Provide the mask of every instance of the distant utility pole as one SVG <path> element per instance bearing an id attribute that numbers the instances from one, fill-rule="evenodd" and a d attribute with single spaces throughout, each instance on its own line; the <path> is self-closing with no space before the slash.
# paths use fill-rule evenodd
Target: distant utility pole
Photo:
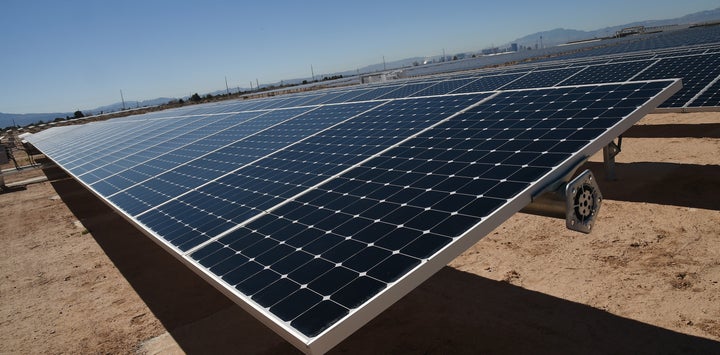
<path id="1" fill-rule="evenodd" d="M 312 81 L 314 81 L 315 80 L 314 71 L 313 65 L 311 63 L 311 71 Z"/>
<path id="2" fill-rule="evenodd" d="M 124 110 L 126 109 L 125 104 L 124 98 L 122 90 L 120 90 L 121 99 L 122 103 L 122 109 Z"/>
<path id="3" fill-rule="evenodd" d="M 386 70 L 386 66 L 385 57 L 383 54 L 383 66 L 385 72 Z"/>
<path id="4" fill-rule="evenodd" d="M 443 56 L 441 61 L 444 62 L 445 62 L 446 58 L 446 55 L 444 47 L 443 49 Z"/>
<path id="5" fill-rule="evenodd" d="M 256 77 L 256 89 L 259 90 L 259 81 Z"/>
<path id="6" fill-rule="evenodd" d="M 226 91 L 229 96 L 230 94 L 229 88 L 228 86 L 227 77 L 225 76 Z"/>
<path id="7" fill-rule="evenodd" d="M 253 84 L 251 80 L 250 82 L 250 91 L 254 90 L 253 89 Z"/>

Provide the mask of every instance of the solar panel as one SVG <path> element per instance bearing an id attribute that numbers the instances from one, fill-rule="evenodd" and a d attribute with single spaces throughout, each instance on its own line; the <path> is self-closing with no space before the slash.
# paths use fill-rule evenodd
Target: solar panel
<path id="1" fill-rule="evenodd" d="M 675 77 L 684 79 L 684 88 L 678 93 L 662 104 L 661 107 L 682 107 L 720 74 L 720 55 L 716 54 L 705 54 L 701 55 L 685 56 L 670 58 L 665 58 L 643 73 L 636 78 L 638 80 L 648 80 L 662 78 L 673 78 Z"/>
<path id="2" fill-rule="evenodd" d="M 599 83 L 620 82 L 627 81 L 654 62 L 650 60 L 639 61 L 619 63 L 595 65 L 590 66 L 558 84 L 563 86 L 570 85 L 588 84 Z"/>
<path id="3" fill-rule="evenodd" d="M 517 73 L 513 74 L 509 74 L 493 76 L 494 75 L 480 77 L 469 83 L 451 92 L 453 93 L 463 93 L 481 91 L 485 91 L 496 90 L 504 85 L 517 79 L 524 75 L 526 73 Z"/>
<path id="4" fill-rule="evenodd" d="M 301 350 L 313 353 L 326 351 L 392 304 L 529 202 L 533 196 L 616 137 L 681 87 L 676 79 L 381 100 L 261 111 L 201 115 L 202 106 L 190 111 L 200 115 L 166 119 L 159 117 L 85 125 L 59 134 L 47 133 L 29 137 L 29 141 L 163 246 L 240 305 Z M 345 95 L 363 100 L 389 94 L 401 86 L 382 87 L 329 94 L 333 100 Z M 247 107 L 276 107 L 306 101 L 290 98 Z M 123 130 L 137 123 L 152 130 L 135 129 L 136 139 L 121 135 Z M 536 76 L 542 83 L 559 81 L 559 74 Z M 206 107 L 217 113 L 227 109 L 216 105 Z M 134 148 L 123 153 L 123 143 Z"/>
<path id="5" fill-rule="evenodd" d="M 191 201 L 198 199 L 210 201 L 210 205 L 201 209 L 209 214 L 207 226 L 213 230 L 226 230 L 254 215 L 313 186 L 372 155 L 384 148 L 432 124 L 439 118 L 449 115 L 487 95 L 470 95 L 398 100 L 383 105 L 303 140 L 274 151 L 270 154 L 217 179 L 206 183 L 192 191 L 174 186 L 169 186 L 177 191 L 171 201 L 135 216 L 153 230 L 165 230 L 172 228 L 185 231 L 187 222 L 181 216 L 197 217 L 199 208 Z M 195 228 L 186 234 L 178 232 L 171 233 L 174 239 L 170 242 L 182 250 L 187 250 L 215 235 L 202 228 Z M 370 103 L 336 106 L 341 107 L 369 106 Z M 135 188 L 141 192 L 152 180 Z M 218 225 L 222 222 L 228 225 L 224 229 Z M 131 189 L 127 193 L 134 195 L 139 194 Z M 121 208 L 126 206 L 117 200 Z M 112 201 L 116 196 L 109 196 Z"/>
<path id="6" fill-rule="evenodd" d="M 412 97 L 427 96 L 431 96 L 442 95 L 447 94 L 467 84 L 476 80 L 476 78 L 463 78 L 459 79 L 444 80 L 440 82 L 435 85 L 419 91 L 411 95 Z M 487 91 L 485 90 L 476 90 L 472 91 L 467 92 L 474 92 Z"/>
<path id="7" fill-rule="evenodd" d="M 720 76 L 719 76 L 712 82 L 702 91 L 685 106 L 691 107 L 720 107 Z"/>
<path id="8" fill-rule="evenodd" d="M 602 53 L 603 51 L 591 50 L 575 58 L 549 61 L 456 74 L 439 76 L 431 79 L 414 79 L 382 83 L 359 89 L 333 89 L 311 94 L 297 94 L 286 97 L 279 97 L 263 100 L 255 100 L 215 107 L 217 113 L 262 110 L 299 106 L 409 97 L 441 95 L 449 93 L 465 93 L 495 90 L 499 88 L 512 89 L 618 82 L 629 80 L 648 80 L 675 77 L 682 78 L 685 86 L 682 92 L 661 106 L 667 108 L 677 108 L 691 106 L 713 106 L 712 91 L 708 92 L 709 84 L 713 79 L 714 70 L 718 55 L 717 44 L 705 44 L 693 46 L 616 54 L 618 48 L 632 48 L 621 45 L 602 57 L 587 57 L 588 53 Z M 704 98 L 694 99 L 701 91 Z M 697 58 L 700 54 L 704 55 L 703 60 Z M 695 30 L 696 35 L 704 32 Z M 695 40 L 700 44 L 704 40 Z M 667 62 L 671 58 L 673 63 Z M 691 101 L 697 101 L 691 105 Z"/>
<path id="9" fill-rule="evenodd" d="M 533 88 L 548 87 L 556 85 L 569 76 L 580 71 L 583 68 L 567 68 L 563 69 L 544 70 L 531 72 L 519 78 L 500 88 L 500 89 L 505 90 L 529 88 Z"/>

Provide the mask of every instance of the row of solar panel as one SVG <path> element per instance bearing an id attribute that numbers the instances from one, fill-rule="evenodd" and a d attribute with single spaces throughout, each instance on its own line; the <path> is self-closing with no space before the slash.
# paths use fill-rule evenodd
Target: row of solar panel
<path id="1" fill-rule="evenodd" d="M 720 76 L 720 51 L 710 51 L 705 47 L 696 53 L 689 53 L 684 50 L 668 53 L 639 55 L 629 60 L 624 56 L 620 58 L 604 58 L 593 61 L 584 60 L 578 63 L 564 62 L 560 64 L 550 63 L 538 66 L 472 73 L 444 78 L 421 79 L 398 83 L 392 82 L 382 85 L 353 90 L 336 90 L 331 94 L 301 95 L 267 100 L 259 106 L 252 106 L 247 109 L 273 108 L 355 101 L 450 94 L 496 90 L 548 87 L 559 85 L 573 85 L 620 82 L 631 80 L 650 80 L 666 78 L 682 78 L 685 85 L 683 90 L 661 106 L 666 108 L 681 107 L 720 106 L 720 101 L 714 100 L 712 94 L 698 101 L 696 96 L 701 93 L 710 93 L 717 92 L 718 86 L 712 86 Z"/>
<path id="2" fill-rule="evenodd" d="M 669 49 L 673 50 L 677 48 L 681 50 L 686 47 L 717 43 L 720 36 L 720 26 L 702 26 L 698 27 L 638 36 L 628 41 L 624 41 L 610 46 L 601 46 L 597 48 L 570 54 L 564 55 L 560 58 L 567 59 L 574 59 L 623 54 L 646 51 L 657 51 Z"/>
<path id="3" fill-rule="evenodd" d="M 127 138 L 107 145 L 102 140 L 95 146 L 83 149 L 93 152 L 94 159 L 81 159 L 83 148 L 59 146 L 54 148 L 60 153 L 54 156 L 60 163 L 71 168 L 102 193 L 122 191 L 157 175 L 174 164 L 181 164 L 201 157 L 208 162 L 222 161 L 225 152 L 233 149 L 229 142 L 243 135 L 250 135 L 309 110 L 319 109 L 320 105 L 304 106 L 309 102 L 325 103 L 341 97 L 341 101 L 362 101 L 373 99 L 366 104 L 371 108 L 395 97 L 416 97 L 441 94 L 447 92 L 484 91 L 500 88 L 510 89 L 608 81 L 615 82 L 630 79 L 651 79 L 657 77 L 673 77 L 680 73 L 693 80 L 686 81 L 684 85 L 697 89 L 681 91 L 668 101 L 683 101 L 714 76 L 720 67 L 717 62 L 720 58 L 716 53 L 695 55 L 604 64 L 576 66 L 572 63 L 563 63 L 561 68 L 488 76 L 451 78 L 439 81 L 411 82 L 401 85 L 384 85 L 361 89 L 326 91 L 309 95 L 298 95 L 287 98 L 218 104 L 137 116 L 130 125 L 123 120 L 114 120 L 112 124 L 103 127 L 107 132 L 107 139 L 113 139 L 118 135 Z M 711 88 L 720 85 L 715 77 L 710 90 L 703 91 L 695 98 L 707 101 L 717 97 L 719 93 Z M 294 103 L 305 108 L 274 110 L 267 109 L 257 110 L 264 107 L 282 107 Z M 315 115 L 337 109 L 336 105 L 324 105 Z M 691 70 L 698 67 L 708 69 L 712 74 L 699 74 Z M 82 136 L 89 133 L 69 130 L 67 137 Z M 134 167 L 152 158 L 155 162 L 140 169 Z M 232 164 L 215 170 L 221 173 L 231 170 Z M 260 150 L 254 155 L 245 153 L 247 159 L 264 155 Z M 234 114 L 229 113 L 239 110 L 256 110 Z M 188 169 L 198 168 L 197 164 L 190 163 Z M 215 136 L 211 139 L 205 139 L 210 132 Z M 183 180 L 182 173 L 174 180 Z M 648 68 L 655 68 L 651 76 Z M 288 129 L 284 124 L 277 129 Z"/>
<path id="4" fill-rule="evenodd" d="M 184 116 L 215 114 L 234 112 L 369 100 L 439 95 L 507 89 L 616 82 L 631 80 L 646 80 L 668 78 L 683 78 L 684 89 L 660 107 L 720 107 L 720 45 L 716 45 L 652 53 L 640 53 L 629 55 L 604 57 L 592 60 L 565 61 L 505 69 L 466 74 L 414 80 L 343 90 L 329 90 L 312 94 L 298 95 L 260 100 L 216 104 L 209 108 L 199 109 L 192 107 L 129 118 L 136 119 L 170 118 Z"/>
<path id="5" fill-rule="evenodd" d="M 236 300 L 259 317 L 270 320 L 282 335 L 308 345 L 343 319 L 355 316 L 362 308 L 391 294 L 399 297 L 409 290 L 389 290 L 412 270 L 438 268 L 445 264 L 429 261 L 481 224 L 485 233 L 503 221 L 487 222 L 489 216 L 500 212 L 513 214 L 556 172 L 563 171 L 579 157 L 587 156 L 617 134 L 617 127 L 641 116 L 638 110 L 667 90 L 678 88 L 672 81 L 647 82 L 403 98 L 227 113 L 228 104 L 208 105 L 175 111 L 176 119 L 167 113 L 47 130 L 28 139 L 67 171 L 222 288 L 237 296 Z"/>
<path id="6" fill-rule="evenodd" d="M 493 71 L 485 71 L 480 74 L 468 74 L 418 80 L 352 89 L 323 91 L 318 93 L 269 99 L 217 104 L 199 109 L 193 107 L 140 116 L 130 119 L 176 118 L 181 116 L 192 127 L 194 121 L 191 115 L 202 115 L 314 105 L 371 100 L 381 100 L 402 97 L 413 97 L 524 88 L 616 82 L 631 80 L 646 80 L 668 78 L 683 78 L 684 88 L 660 107 L 697 107 L 720 106 L 720 52 L 717 47 L 705 47 L 693 50 L 702 53 L 688 54 L 686 49 L 656 54 L 648 53 L 631 56 L 599 58 L 592 62 L 585 61 L 577 62 L 568 61 L 557 64 Z M 151 136 L 152 132 L 142 128 L 144 135 Z"/>
<path id="7" fill-rule="evenodd" d="M 396 285 L 421 268 L 429 275 L 454 257 L 451 246 L 472 243 L 503 221 L 490 216 L 515 214 L 551 178 L 607 143 L 650 109 L 678 89 L 678 83 L 659 81 L 590 85 L 521 90 L 528 87 L 569 85 L 578 82 L 617 81 L 686 73 L 688 81 L 698 80 L 696 98 L 715 80 L 717 54 L 675 52 L 623 60 L 617 56 L 590 61 L 563 61 L 535 67 L 520 67 L 382 84 L 265 99 L 201 105 L 78 126 L 52 128 L 29 138 L 30 142 L 154 238 L 229 294 L 254 315 L 271 323 L 279 333 L 308 347 L 327 332 L 348 335 L 336 325 L 368 308 L 380 309 L 410 290 Z M 693 73 L 710 65 L 703 76 Z M 416 277 L 411 286 L 423 281 Z"/>
<path id="8" fill-rule="evenodd" d="M 630 57 L 626 55 L 588 60 L 554 62 L 508 69 L 488 70 L 477 73 L 402 81 L 351 89 L 338 89 L 311 94 L 300 94 L 262 100 L 255 100 L 224 108 L 227 112 L 279 108 L 397 98 L 439 95 L 497 90 L 548 87 L 558 85 L 573 85 L 620 82 L 630 80 L 650 80 L 668 78 L 682 78 L 685 85 L 683 90 L 661 106 L 667 108 L 720 106 L 720 102 L 715 94 L 718 90 L 717 81 L 720 76 L 720 44 L 689 50 L 685 49 L 655 53 L 639 53 Z"/>
<path id="9" fill-rule="evenodd" d="M 36 141 L 45 153 L 94 190 L 125 210 L 129 215 L 146 220 L 162 220 L 167 214 L 158 205 L 173 200 L 167 209 L 183 203 L 183 193 L 192 192 L 187 198 L 193 198 L 198 194 L 217 197 L 198 188 L 215 189 L 214 184 L 234 186 L 226 175 L 250 163 L 273 174 L 287 174 L 304 182 L 297 187 L 304 189 L 374 154 L 379 148 L 430 125 L 437 120 L 437 116 L 451 113 L 488 94 L 468 94 L 414 99 L 369 101 L 354 103 L 212 115 L 213 106 L 205 107 L 210 110 L 206 116 L 185 116 L 175 119 L 132 121 L 122 121 L 84 126 L 63 132 L 66 145 L 51 146 L 39 136 Z M 592 119 L 604 111 L 594 109 L 593 103 L 559 101 L 548 107 L 538 104 L 533 107 L 517 107 L 518 111 L 507 119 L 533 119 L 536 114 L 531 110 L 557 110 L 553 118 L 565 120 L 572 117 L 577 124 L 579 118 Z M 636 107 L 643 100 L 629 96 L 617 104 L 624 109 Z M 320 154 L 319 158 L 333 157 L 332 164 L 316 165 L 309 163 L 314 154 Z M 297 191 L 286 189 L 274 197 L 279 200 L 293 196 Z M 220 230 L 233 223 L 238 223 L 237 219 L 225 218 L 227 225 L 212 225 L 214 229 Z M 232 205 L 238 202 L 228 202 L 227 208 L 234 211 L 245 207 Z M 298 162 L 303 162 L 304 171 L 289 168 Z M 257 213 L 258 209 L 254 206 L 245 209 L 247 214 Z M 293 155 L 306 158 L 293 160 Z M 275 200 L 267 198 L 266 202 L 272 204 Z M 580 128 L 565 124 L 568 129 Z M 219 200 L 216 206 L 225 206 Z M 266 166 L 266 160 L 274 163 Z M 257 181 L 267 185 L 267 181 Z"/>

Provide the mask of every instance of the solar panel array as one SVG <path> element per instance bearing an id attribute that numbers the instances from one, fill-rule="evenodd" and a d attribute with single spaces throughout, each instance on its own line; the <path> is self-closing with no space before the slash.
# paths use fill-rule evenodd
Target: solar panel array
<path id="1" fill-rule="evenodd" d="M 531 192 L 614 137 L 612 131 L 639 118 L 649 100 L 656 105 L 680 85 L 672 80 L 520 90 L 367 101 L 243 112 L 223 112 L 237 104 L 207 106 L 214 112 L 198 116 L 190 109 L 174 118 L 151 116 L 61 128 L 62 132 L 44 131 L 29 140 L 67 171 L 165 246 L 259 317 L 267 320 L 298 346 L 324 349 L 348 334 L 338 320 L 365 317 L 362 311 L 384 298 L 397 299 L 409 289 L 393 287 L 417 268 L 434 272 L 450 259 L 438 264 L 438 253 L 469 242 L 461 239 L 481 226 L 486 232 L 504 219 L 483 223 L 498 214 L 511 215 L 529 202 Z M 320 335 L 330 331 L 330 341 Z M 377 94 L 387 95 L 384 87 Z"/>
<path id="2" fill-rule="evenodd" d="M 700 26 L 698 27 L 685 29 L 630 37 L 626 37 L 628 40 L 606 46 L 602 45 L 597 48 L 592 49 L 562 56 L 563 59 L 569 59 L 586 58 L 613 55 L 626 55 L 631 53 L 672 51 L 675 52 L 681 52 L 686 51 L 686 54 L 691 54 L 696 51 L 695 47 L 702 46 L 709 44 L 717 44 L 720 37 L 720 26 Z"/>
<path id="3" fill-rule="evenodd" d="M 465 84 L 466 88 L 452 88 L 449 92 L 464 92 L 468 89 L 491 78 L 508 77 L 513 76 L 511 81 L 490 88 L 486 86 L 479 90 L 515 89 L 564 85 L 574 85 L 596 83 L 608 83 L 635 80 L 645 80 L 667 78 L 683 78 L 684 89 L 659 107 L 665 109 L 682 109 L 715 108 L 720 107 L 720 101 L 717 94 L 720 80 L 720 41 L 695 46 L 609 55 L 594 57 L 577 56 L 570 59 L 555 60 L 505 68 L 489 69 L 460 75 L 444 76 L 436 76 L 437 80 L 443 80 L 444 85 L 451 85 L 475 78 L 477 79 Z M 598 52 L 591 49 L 590 53 Z"/>
<path id="4" fill-rule="evenodd" d="M 234 101 L 194 106 L 76 126 L 56 127 L 28 137 L 28 141 L 170 252 L 268 326 L 305 352 L 325 352 L 416 286 L 532 200 L 531 199 L 663 102 L 686 107 L 700 98 L 709 105 L 717 94 L 709 91 L 718 84 L 717 52 L 710 47 L 657 53 L 639 53 L 627 58 L 607 57 L 522 66 L 245 101 Z M 682 77 L 688 89 L 682 89 L 676 77 Z"/>

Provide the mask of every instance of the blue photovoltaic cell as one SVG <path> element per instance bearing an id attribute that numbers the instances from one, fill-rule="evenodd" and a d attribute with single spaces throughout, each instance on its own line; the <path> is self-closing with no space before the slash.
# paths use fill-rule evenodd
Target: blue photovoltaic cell
<path id="1" fill-rule="evenodd" d="M 253 112 L 244 114 L 231 114 L 214 117 L 209 117 L 202 121 L 195 121 L 196 125 L 193 129 L 174 130 L 170 138 L 161 135 L 154 139 L 150 139 L 121 150 L 122 154 L 112 154 L 99 157 L 92 161 L 100 161 L 103 165 L 95 169 L 82 174 L 83 180 L 90 184 L 162 155 L 170 156 L 175 155 L 179 157 L 177 160 L 184 162 L 195 158 L 208 152 L 207 148 L 212 150 L 218 147 L 208 143 L 213 142 L 210 137 L 221 131 L 241 125 L 261 114 L 261 112 Z"/>
<path id="2" fill-rule="evenodd" d="M 173 236 L 168 241 L 182 250 L 187 250 L 265 210 L 335 175 L 386 148 L 487 96 L 479 94 L 400 100 L 390 102 L 280 150 L 201 187 L 137 217 L 153 231 L 170 230 L 174 232 L 160 234 Z M 340 108 L 355 108 L 345 118 L 378 104 L 366 103 L 334 106 L 336 114 Z M 204 223 L 188 223 L 187 218 L 199 218 L 203 216 Z M 198 207 L 193 201 L 206 201 L 206 206 Z M 308 118 L 322 109 L 307 114 Z M 192 230 L 185 226 L 192 225 Z"/>
<path id="3" fill-rule="evenodd" d="M 218 159 L 225 152 L 232 150 L 233 144 L 281 122 L 308 111 L 308 107 L 301 109 L 253 112 L 234 115 L 240 120 L 238 124 L 221 127 L 213 126 L 218 129 L 214 134 L 206 135 L 204 139 L 193 141 L 175 149 L 174 153 L 169 153 L 165 147 L 161 150 L 149 149 L 127 157 L 127 159 L 141 158 L 129 166 L 113 175 L 99 181 L 91 180 L 92 187 L 105 195 L 110 196 L 120 191 L 164 173 L 170 168 L 181 165 L 189 165 L 198 160 L 202 160 L 204 164 L 211 163 L 213 171 L 228 172 L 243 162 L 239 159 L 223 159 L 230 162 L 229 166 Z"/>
<path id="4" fill-rule="evenodd" d="M 469 83 L 451 92 L 453 93 L 459 93 L 476 92 L 496 90 L 504 85 L 517 79 L 524 75 L 526 73 L 521 73 L 519 74 L 511 74 L 492 76 L 488 76 L 477 78 Z"/>
<path id="5" fill-rule="evenodd" d="M 400 89 L 392 91 L 386 94 L 377 98 L 380 99 L 405 98 L 405 97 L 420 96 L 418 95 L 413 95 L 418 92 L 429 88 L 435 85 L 438 82 L 426 82 L 422 83 L 418 83 L 410 84 L 403 85 Z"/>
<path id="6" fill-rule="evenodd" d="M 400 89 L 403 87 L 400 85 L 388 85 L 386 86 L 378 86 L 369 91 L 366 92 L 358 96 L 352 97 L 350 101 L 360 101 L 375 100 L 392 92 Z"/>
<path id="7" fill-rule="evenodd" d="M 695 96 L 712 81 L 720 75 L 720 55 L 716 54 L 707 54 L 705 55 L 688 56 L 671 58 L 665 58 L 638 76 L 635 80 L 648 80 L 664 78 L 683 78 L 683 89 L 659 106 L 662 107 L 681 107 Z"/>
<path id="8" fill-rule="evenodd" d="M 717 77 L 715 83 L 710 86 L 693 101 L 688 106 L 695 107 L 716 107 L 720 106 L 720 76 Z"/>
<path id="9" fill-rule="evenodd" d="M 589 66 L 571 77 L 563 81 L 559 84 L 564 86 L 571 85 L 620 82 L 627 81 L 654 62 L 650 60 L 612 64 L 593 65 Z"/>
<path id="10" fill-rule="evenodd" d="M 77 174 L 81 174 L 94 168 L 86 165 L 88 161 L 95 162 L 94 167 L 101 166 L 102 162 L 96 160 L 95 156 L 104 157 L 108 154 L 115 154 L 123 148 L 128 148 L 128 146 L 134 146 L 152 140 L 159 135 L 172 135 L 174 131 L 181 131 L 185 129 L 189 129 L 200 118 L 194 117 L 182 117 L 170 123 L 169 120 L 152 120 L 148 124 L 128 122 L 120 123 L 115 125 L 109 124 L 103 126 L 115 126 L 107 130 L 98 132 L 93 132 L 96 136 L 90 135 L 80 130 L 77 138 L 83 140 L 93 140 L 98 144 L 94 146 L 89 144 L 80 150 L 67 151 L 69 159 L 59 158 L 62 163 Z M 94 154 L 90 157 L 84 157 L 90 152 Z M 108 138 L 108 142 L 103 142 L 104 138 Z M 124 142 L 121 138 L 126 138 Z"/>
<path id="11" fill-rule="evenodd" d="M 583 68 L 567 68 L 565 69 L 558 69 L 534 71 L 527 74 L 518 79 L 513 81 L 508 84 L 501 87 L 500 89 L 504 90 L 550 87 L 556 85 L 571 75 L 578 72 Z"/>
<path id="12" fill-rule="evenodd" d="M 658 82 L 571 88 L 503 92 L 487 101 L 428 130 L 281 206 L 227 235 L 193 252 L 192 257 L 231 286 L 310 338 L 316 336 L 418 266 L 551 171 L 559 166 L 656 95 L 670 83 Z M 587 110 L 578 107 L 578 102 L 586 103 Z"/>
<path id="13" fill-rule="evenodd" d="M 476 78 L 464 78 L 462 79 L 458 79 L 442 81 L 437 83 L 436 84 L 419 91 L 409 96 L 411 97 L 428 96 L 444 95 L 449 93 L 476 80 Z M 473 92 L 489 91 L 487 90 L 477 90 Z"/>

